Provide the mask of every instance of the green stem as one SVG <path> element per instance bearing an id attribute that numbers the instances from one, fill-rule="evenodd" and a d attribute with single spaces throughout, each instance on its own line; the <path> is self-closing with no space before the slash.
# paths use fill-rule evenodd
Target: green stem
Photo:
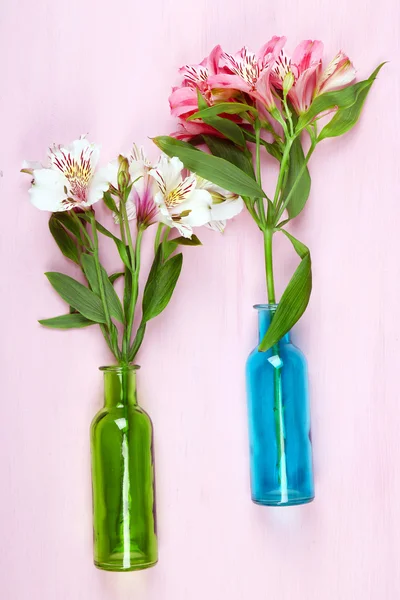
<path id="1" fill-rule="evenodd" d="M 274 279 L 273 270 L 272 243 L 273 230 L 268 226 L 264 231 L 264 244 L 265 260 L 266 276 L 267 284 L 268 302 L 273 305 L 276 302 L 275 295 Z"/>
<path id="2" fill-rule="evenodd" d="M 105 340 L 112 354 L 115 355 L 111 340 L 106 327 L 104 324 L 100 324 L 100 327 Z"/>
<path id="3" fill-rule="evenodd" d="M 282 158 L 280 169 L 273 202 L 276 209 L 279 197 L 285 175 L 286 169 L 289 159 L 290 152 L 294 139 L 295 138 L 289 137 L 287 140 Z"/>
<path id="4" fill-rule="evenodd" d="M 140 226 L 138 229 L 136 241 L 135 262 L 135 267 L 132 276 L 132 291 L 128 317 L 125 333 L 126 345 L 125 344 L 126 352 L 126 357 L 128 357 L 130 352 L 130 341 L 131 341 L 133 325 L 135 310 L 137 302 L 139 287 L 140 259 L 141 255 L 141 243 L 144 230 Z"/>
<path id="5" fill-rule="evenodd" d="M 87 242 L 89 246 L 89 249 L 92 250 L 93 248 L 92 241 L 84 225 L 81 220 L 75 212 L 74 210 L 71 210 L 69 214 L 70 214 L 72 218 L 76 223 Z"/>
<path id="6" fill-rule="evenodd" d="M 121 197 L 120 202 L 120 212 L 121 210 L 120 216 L 124 226 L 129 249 L 130 258 L 132 269 L 135 269 L 135 253 L 134 253 L 132 237 L 128 219 L 126 207 L 124 200 Z"/>
<path id="7" fill-rule="evenodd" d="M 113 335 L 112 328 L 112 322 L 110 316 L 105 294 L 104 286 L 99 259 L 98 248 L 98 237 L 94 212 L 90 211 L 90 216 L 92 228 L 94 251 L 95 266 L 97 275 L 100 295 L 106 320 L 106 323 L 110 339 L 110 343 L 115 357 L 119 360 L 119 350 L 118 345 Z"/>
<path id="8" fill-rule="evenodd" d="M 285 446 L 285 432 L 282 389 L 282 384 L 281 367 L 273 366 L 274 394 L 274 408 L 273 406 L 274 415 L 275 435 L 277 450 L 277 464 L 278 478 L 281 488 L 281 502 L 287 502 L 287 472 Z M 276 304 L 273 271 L 272 241 L 273 235 L 273 228 L 267 227 L 264 231 L 264 240 L 266 269 L 268 300 L 269 304 Z M 272 355 L 280 358 L 279 345 L 275 344 L 272 348 Z"/>
<path id="9" fill-rule="evenodd" d="M 293 122 L 291 114 L 291 112 L 287 103 L 287 97 L 288 96 L 284 95 L 283 100 L 283 104 L 286 115 L 289 122 L 289 126 L 291 138 L 294 134 L 294 129 Z"/>
<path id="10" fill-rule="evenodd" d="M 266 120 L 261 120 L 260 123 L 262 128 L 269 132 L 273 137 L 276 142 L 280 145 L 282 144 L 282 139 L 276 132 L 271 124 Z"/>
<path id="11" fill-rule="evenodd" d="M 128 361 L 129 350 L 133 324 L 135 305 L 136 307 L 138 281 L 137 283 L 136 269 L 137 257 L 134 250 L 132 237 L 128 219 L 126 207 L 124 199 L 121 194 L 120 201 L 120 222 L 122 223 L 121 232 L 121 237 L 128 241 L 128 245 L 130 258 L 131 268 L 132 286 L 130 302 L 128 310 L 128 315 L 125 315 L 125 321 L 123 339 L 123 354 L 127 363 Z M 134 297 L 134 287 L 136 287 L 136 297 Z M 136 243 L 138 242 L 139 234 L 139 229 Z"/>
<path id="12" fill-rule="evenodd" d="M 122 243 L 123 241 L 124 246 L 126 246 L 126 236 L 125 232 L 124 221 L 121 214 L 119 214 L 119 219 L 121 238 Z"/>
<path id="13" fill-rule="evenodd" d="M 273 366 L 274 394 L 274 408 L 273 406 L 274 415 L 275 435 L 277 450 L 277 464 L 278 478 L 281 488 L 281 502 L 287 502 L 287 474 L 285 444 L 285 434 L 282 389 L 281 367 L 277 367 Z M 272 240 L 273 234 L 272 228 L 268 227 L 264 232 L 264 239 L 268 300 L 269 304 L 276 304 L 273 271 Z M 272 354 L 280 358 L 279 345 L 275 344 L 272 348 Z"/>
<path id="14" fill-rule="evenodd" d="M 261 167 L 260 146 L 261 128 L 259 119 L 257 118 L 254 125 L 256 138 L 256 179 L 258 184 L 262 187 Z M 265 216 L 264 200 L 262 197 L 257 199 L 258 212 L 261 224 L 265 224 L 266 221 Z"/>
<path id="15" fill-rule="evenodd" d="M 288 500 L 287 479 L 286 450 L 285 452 L 285 429 L 282 390 L 282 384 L 281 367 L 274 367 L 274 417 L 275 433 L 277 448 L 277 464 L 278 478 L 281 488 L 281 502 L 285 502 Z M 272 347 L 272 352 L 279 357 L 279 351 L 278 344 Z"/>
<path id="16" fill-rule="evenodd" d="M 242 198 L 246 207 L 248 211 L 251 215 L 253 219 L 256 223 L 259 228 L 262 229 L 262 225 L 260 221 L 259 217 L 253 205 L 254 200 L 251 198 L 244 196 L 242 196 Z"/>
<path id="17" fill-rule="evenodd" d="M 275 210 L 285 178 L 289 159 L 290 151 L 294 138 L 288 134 L 286 124 L 285 125 L 286 143 L 283 154 L 275 193 L 274 202 L 269 204 L 267 224 L 263 229 L 264 241 L 265 263 L 267 287 L 268 304 L 276 304 L 273 268 L 273 230 L 272 223 L 275 217 L 271 214 L 273 207 Z M 281 493 L 281 501 L 286 503 L 288 494 L 287 487 L 287 475 L 285 445 L 285 438 L 281 371 L 281 367 L 272 366 L 273 370 L 274 390 L 274 404 L 273 409 L 274 413 L 275 435 L 277 451 L 277 463 L 278 481 L 280 485 Z M 272 349 L 272 355 L 274 355 L 279 359 L 279 347 L 276 343 Z"/>

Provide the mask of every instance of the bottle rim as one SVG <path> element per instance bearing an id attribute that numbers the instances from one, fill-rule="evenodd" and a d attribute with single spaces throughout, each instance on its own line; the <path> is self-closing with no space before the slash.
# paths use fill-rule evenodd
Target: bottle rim
<path id="1" fill-rule="evenodd" d="M 127 365 L 115 365 L 103 366 L 99 367 L 99 370 L 104 372 L 119 373 L 123 373 L 140 370 L 140 365 L 134 364 L 129 364 Z"/>
<path id="2" fill-rule="evenodd" d="M 253 305 L 253 308 L 260 311 L 261 310 L 277 311 L 276 310 L 279 304 L 275 303 L 268 303 L 264 304 L 257 304 Z"/>

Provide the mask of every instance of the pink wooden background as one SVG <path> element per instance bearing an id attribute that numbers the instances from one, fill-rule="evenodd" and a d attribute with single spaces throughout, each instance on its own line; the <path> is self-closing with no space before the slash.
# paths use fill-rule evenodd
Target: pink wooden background
<path id="1" fill-rule="evenodd" d="M 400 330 L 399 66 L 400 12 L 397 0 L 323 2 L 315 0 L 269 2 L 265 0 L 173 0 L 99 2 L 84 0 L 4 0 L 1 9 L 0 55 L 1 91 L 1 177 L 2 229 L 0 238 L 2 266 L 0 469 L 1 477 L 0 597 L 5 600 L 233 600 L 397 600 L 400 596 L 400 397 L 399 390 Z M 360 125 L 343 139 L 324 141 L 312 162 L 313 189 L 307 209 L 291 230 L 312 249 L 315 285 L 309 309 L 293 335 L 309 359 L 317 500 L 311 505 L 280 510 L 256 507 L 249 500 L 244 361 L 255 343 L 256 317 L 251 304 L 265 300 L 260 236 L 246 214 L 235 220 L 223 235 L 200 231 L 205 246 L 185 251 L 184 273 L 167 312 L 150 325 L 140 360 L 139 398 L 155 421 L 160 559 L 157 568 L 141 573 L 113 574 L 97 571 L 92 564 L 91 502 L 88 424 L 101 403 L 102 380 L 96 367 L 110 360 L 99 332 L 92 329 L 67 333 L 44 330 L 35 320 L 59 314 L 64 308 L 42 274 L 46 270 L 75 271 L 59 254 L 47 230 L 47 215 L 32 208 L 27 197 L 28 179 L 18 173 L 22 159 L 42 159 L 50 142 L 68 142 L 84 132 L 103 145 L 103 160 L 108 160 L 136 140 L 157 156 L 149 137 L 173 130 L 167 98 L 180 64 L 199 61 L 216 43 L 233 52 L 245 43 L 256 49 L 274 33 L 288 35 L 291 48 L 304 37 L 324 39 L 328 58 L 343 46 L 364 77 L 382 60 L 389 59 L 370 95 Z M 287 242 L 276 244 L 279 263 L 278 287 L 281 291 L 297 262 Z M 115 254 L 106 260 L 109 267 L 118 266 Z"/>

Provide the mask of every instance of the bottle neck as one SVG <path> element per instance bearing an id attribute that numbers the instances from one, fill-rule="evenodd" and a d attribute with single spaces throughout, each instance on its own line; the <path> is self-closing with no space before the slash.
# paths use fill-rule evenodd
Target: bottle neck
<path id="1" fill-rule="evenodd" d="M 269 327 L 274 314 L 275 314 L 278 305 L 259 305 L 255 307 L 258 311 L 258 317 L 259 339 L 259 344 L 262 341 Z M 290 339 L 290 331 L 281 338 L 280 342 L 289 343 Z"/>
<path id="2" fill-rule="evenodd" d="M 103 368 L 104 376 L 104 399 L 105 407 L 109 408 L 113 407 L 129 405 L 133 406 L 137 405 L 136 382 L 136 368 L 128 367 L 111 367 L 109 368 Z"/>

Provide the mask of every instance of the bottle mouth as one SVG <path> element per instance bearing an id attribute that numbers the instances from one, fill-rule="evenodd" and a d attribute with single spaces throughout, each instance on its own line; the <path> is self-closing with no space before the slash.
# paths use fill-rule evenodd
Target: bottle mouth
<path id="1" fill-rule="evenodd" d="M 136 371 L 140 369 L 140 365 L 130 364 L 128 365 L 117 365 L 103 366 L 99 367 L 99 370 L 104 372 L 119 373 L 124 373 L 134 371 Z"/>
<path id="2" fill-rule="evenodd" d="M 253 308 L 260 311 L 260 310 L 271 311 L 275 312 L 278 306 L 278 304 L 276 303 L 268 303 L 266 304 L 257 304 L 253 305 Z"/>

